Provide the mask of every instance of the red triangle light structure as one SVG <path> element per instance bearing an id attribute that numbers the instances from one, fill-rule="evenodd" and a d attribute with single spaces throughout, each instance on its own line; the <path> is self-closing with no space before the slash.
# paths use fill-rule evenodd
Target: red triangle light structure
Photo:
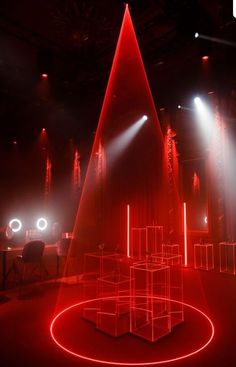
<path id="1" fill-rule="evenodd" d="M 126 6 L 125 12 L 111 71 L 95 137 L 75 224 L 71 250 L 77 250 L 81 253 L 97 250 L 103 243 L 106 250 L 114 250 L 119 248 L 120 252 L 126 254 L 126 206 L 130 204 L 130 227 L 143 227 L 154 224 L 165 227 L 168 216 L 167 209 L 165 204 L 167 192 L 166 185 L 166 175 L 164 171 L 164 150 L 163 137 L 142 59 L 129 11 L 128 6 Z"/>

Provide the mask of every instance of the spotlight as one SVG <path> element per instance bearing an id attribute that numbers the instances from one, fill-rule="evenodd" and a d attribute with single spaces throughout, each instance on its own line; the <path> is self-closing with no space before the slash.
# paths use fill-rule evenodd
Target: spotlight
<path id="1" fill-rule="evenodd" d="M 37 229 L 39 229 L 41 231 L 47 230 L 46 229 L 48 225 L 47 220 L 44 218 L 42 217 L 38 219 L 36 223 Z"/>
<path id="2" fill-rule="evenodd" d="M 195 102 L 196 106 L 198 106 L 202 104 L 201 98 L 199 97 L 195 97 L 194 100 L 194 104 Z"/>
<path id="3" fill-rule="evenodd" d="M 205 55 L 206 56 L 202 56 L 202 61 L 208 61 L 209 60 L 209 56 Z"/>
<path id="4" fill-rule="evenodd" d="M 204 223 L 207 224 L 208 223 L 208 219 L 206 215 L 204 218 Z"/>
<path id="5" fill-rule="evenodd" d="M 142 119 L 143 119 L 144 122 L 148 120 L 148 116 L 147 115 L 143 115 Z"/>
<path id="6" fill-rule="evenodd" d="M 11 228 L 14 233 L 19 232 L 21 230 L 22 226 L 22 222 L 18 219 L 16 218 L 12 218 L 14 219 L 11 219 L 9 223 L 9 227 Z"/>
<path id="7" fill-rule="evenodd" d="M 48 78 L 48 74 L 46 73 L 42 73 L 41 76 L 43 79 L 47 79 Z"/>
<path id="8" fill-rule="evenodd" d="M 178 105 L 177 108 L 180 109 L 181 109 L 181 105 Z"/>
<path id="9" fill-rule="evenodd" d="M 195 38 L 199 38 L 199 33 L 197 31 L 194 35 Z"/>

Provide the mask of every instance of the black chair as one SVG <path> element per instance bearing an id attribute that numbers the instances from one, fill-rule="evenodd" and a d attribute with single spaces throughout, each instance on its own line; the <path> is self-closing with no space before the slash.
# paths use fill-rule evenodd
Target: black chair
<path id="1" fill-rule="evenodd" d="M 18 255 L 13 262 L 12 266 L 9 272 L 13 270 L 15 275 L 21 283 L 25 282 L 27 280 L 32 280 L 33 276 L 37 276 L 42 281 L 43 272 L 48 275 L 48 272 L 43 263 L 43 256 L 45 245 L 44 241 L 38 240 L 34 240 L 25 244 L 24 249 L 23 247 L 22 255 Z"/>

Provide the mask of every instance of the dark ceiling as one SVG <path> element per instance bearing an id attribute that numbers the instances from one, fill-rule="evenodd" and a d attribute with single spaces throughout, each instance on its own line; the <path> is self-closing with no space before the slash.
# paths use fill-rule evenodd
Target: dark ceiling
<path id="1" fill-rule="evenodd" d="M 96 127 L 122 20 L 124 9 L 124 1 L 114 0 L 0 0 L 0 116 L 2 128 L 1 141 L 6 145 L 15 139 L 27 145 L 36 138 L 41 128 L 45 126 L 54 140 L 62 142 L 66 139 L 73 138 L 78 142 L 90 140 Z M 165 107 L 172 114 L 176 113 L 176 107 L 179 103 L 188 105 L 196 92 L 205 93 L 213 90 L 218 95 L 229 98 L 236 88 L 236 48 L 204 40 L 194 39 L 195 32 L 236 42 L 236 21 L 232 15 L 232 0 L 129 0 L 129 4 L 134 25 L 157 108 Z M 178 130 L 183 143 L 190 133 L 181 118 L 174 117 L 173 126 Z M 211 74 L 203 76 L 201 56 L 206 54 L 210 56 Z M 49 88 L 45 91 L 40 84 L 40 73 L 46 71 L 49 75 Z"/>

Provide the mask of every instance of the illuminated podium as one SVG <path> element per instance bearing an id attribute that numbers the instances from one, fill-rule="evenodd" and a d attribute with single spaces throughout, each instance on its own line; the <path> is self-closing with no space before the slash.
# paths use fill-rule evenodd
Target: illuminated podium
<path id="1" fill-rule="evenodd" d="M 131 228 L 131 258 L 134 258 L 140 260 L 145 258 L 147 250 L 146 249 L 146 228 Z"/>
<path id="2" fill-rule="evenodd" d="M 179 246 L 180 248 L 179 244 L 162 244 L 162 253 L 164 254 L 179 255 Z"/>
<path id="3" fill-rule="evenodd" d="M 204 244 L 194 244 L 194 269 L 210 270 L 214 269 L 214 253 L 213 244 L 206 243 Z"/>
<path id="4" fill-rule="evenodd" d="M 182 260 L 182 256 L 177 254 L 178 255 L 173 255 L 170 253 L 158 253 L 151 256 L 152 262 L 169 266 L 170 270 L 170 299 L 172 300 L 170 303 L 171 328 L 183 322 L 184 321 L 183 298 L 183 275 Z"/>
<path id="5" fill-rule="evenodd" d="M 97 318 L 96 325 L 98 329 L 108 334 L 116 337 L 124 334 L 129 332 L 130 328 L 130 296 L 129 298 L 130 290 L 130 277 L 119 274 L 113 273 L 115 274 L 108 275 L 98 279 L 99 306 L 99 310 L 97 313 Z M 106 299 L 110 297 L 112 299 Z"/>
<path id="6" fill-rule="evenodd" d="M 163 227 L 154 225 L 153 226 L 149 226 L 137 228 L 131 228 L 131 258 L 135 258 L 139 260 L 144 260 L 147 254 L 152 254 L 161 251 L 161 245 L 163 241 Z"/>
<path id="7" fill-rule="evenodd" d="M 233 243 L 223 242 L 219 244 L 220 262 L 220 272 L 223 272 L 235 275 L 236 273 L 236 243 Z"/>
<path id="8" fill-rule="evenodd" d="M 130 270 L 131 292 L 130 302 L 131 312 L 130 332 L 145 339 L 153 342 L 167 334 L 171 331 L 170 302 L 170 269 L 168 266 L 152 263 L 144 262 L 144 263 L 131 266 Z"/>
<path id="9" fill-rule="evenodd" d="M 91 299 L 98 298 L 99 296 L 98 284 L 97 280 L 102 277 L 114 271 L 114 262 L 117 255 L 114 253 L 101 250 L 96 252 L 86 253 L 84 255 L 84 263 L 83 286 L 83 299 Z M 100 305 L 95 302 L 91 307 L 84 307 L 83 312 L 83 317 L 88 320 L 96 323 L 97 319 L 97 313 L 100 309 Z"/>
<path id="10" fill-rule="evenodd" d="M 158 226 L 152 225 L 154 226 L 147 226 L 146 229 L 146 247 L 147 253 L 151 254 L 159 252 L 161 250 L 161 246 L 163 241 L 163 228 L 162 226 Z"/>

